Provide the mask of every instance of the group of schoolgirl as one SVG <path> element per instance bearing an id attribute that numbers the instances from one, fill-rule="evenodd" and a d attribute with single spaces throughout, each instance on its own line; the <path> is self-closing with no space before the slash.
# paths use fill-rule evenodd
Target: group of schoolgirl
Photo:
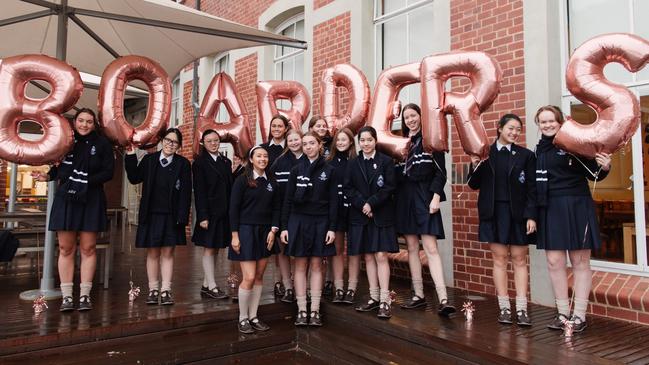
<path id="1" fill-rule="evenodd" d="M 126 150 L 125 167 L 128 179 L 133 184 L 143 183 L 135 247 L 147 248 L 146 266 L 149 288 L 147 304 L 173 305 L 171 289 L 175 246 L 186 244 L 185 227 L 188 223 L 192 190 L 197 211 L 192 242 L 204 247 L 202 261 L 204 275 L 201 296 L 219 299 L 227 297 L 214 280 L 214 258 L 220 248 L 229 247 L 228 259 L 239 262 L 243 276 L 238 290 L 239 332 L 248 333 L 270 329 L 257 317 L 267 259 L 275 253 L 282 278 L 273 288 L 285 303 L 297 301 L 298 311 L 294 325 L 321 326 L 320 304 L 324 288 L 331 288 L 333 303 L 356 303 L 361 255 L 365 260 L 370 297 L 355 308 L 359 311 L 377 311 L 378 318 L 391 318 L 389 253 L 398 252 L 397 234 L 405 236 L 413 293 L 400 307 L 410 309 L 426 306 L 418 242 L 422 242 L 439 301 L 438 313 L 446 317 L 457 310 L 449 303 L 437 241 L 445 238 L 440 209 L 447 177 L 444 153 L 424 151 L 420 107 L 410 103 L 402 109 L 402 133 L 409 138 L 404 161 L 396 164 L 391 158 L 377 150 L 377 134 L 373 127 L 362 127 L 357 134 L 358 151 L 352 131 L 345 127 L 330 137 L 325 119 L 312 117 L 307 134 L 291 128 L 288 120 L 279 114 L 271 120 L 269 142 L 251 148 L 244 168 L 233 169 L 230 160 L 219 154 L 220 136 L 215 130 L 206 130 L 201 137 L 202 151 L 192 164 L 177 153 L 182 144 L 182 135 L 177 128 L 169 128 L 162 137 L 161 150 L 147 154 L 139 162 L 132 147 Z M 519 117 L 508 113 L 498 123 L 498 137 L 485 161 L 473 156 L 468 186 L 479 190 L 479 241 L 489 242 L 493 257 L 493 273 L 500 311 L 498 322 L 514 323 L 507 288 L 507 260 L 512 257 L 516 290 L 516 322 L 524 327 L 532 324 L 527 309 L 527 245 L 534 232 L 538 248 L 545 249 L 558 312 L 548 327 L 559 330 L 571 318 L 578 332 L 586 327 L 585 315 L 591 286 L 590 251 L 600 245 L 599 229 L 587 180 L 603 180 L 610 167 L 610 155 L 602 153 L 590 161 L 554 147 L 553 139 L 564 120 L 561 110 L 554 106 L 541 107 L 534 118 L 543 136 L 534 152 L 515 144 L 523 127 Z M 103 184 L 112 178 L 114 156 L 109 141 L 100 134 L 93 110 L 83 109 L 74 117 L 75 146 L 62 163 L 45 174 L 34 173 L 37 180 L 59 180 L 48 229 L 57 231 L 60 250 L 58 265 L 63 295 L 61 311 L 74 311 L 73 292 L 74 255 L 78 235 L 81 254 L 81 288 L 78 310 L 91 310 L 90 291 L 96 263 L 95 249 L 97 232 L 106 230 L 106 207 Z M 572 317 L 565 266 L 569 255 L 575 279 Z M 344 242 L 347 241 L 348 285 L 344 288 Z M 323 285 L 327 265 L 332 269 L 333 281 Z M 288 257 L 295 259 L 293 271 Z"/>

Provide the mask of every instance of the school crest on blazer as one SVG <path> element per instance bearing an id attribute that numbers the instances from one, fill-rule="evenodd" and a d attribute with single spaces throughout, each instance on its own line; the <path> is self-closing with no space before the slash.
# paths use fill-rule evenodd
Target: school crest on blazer
<path id="1" fill-rule="evenodd" d="M 327 174 L 323 171 L 319 177 L 320 180 L 322 181 L 326 181 L 327 179 Z"/>
<path id="2" fill-rule="evenodd" d="M 269 192 L 272 192 L 273 190 L 273 188 L 270 182 L 269 182 L 266 188 Z"/>
<path id="3" fill-rule="evenodd" d="M 383 187 L 384 185 L 384 180 L 383 175 L 379 175 L 379 177 L 377 179 L 377 186 L 379 187 Z"/>
<path id="4" fill-rule="evenodd" d="M 93 145 L 91 148 L 90 153 L 91 155 L 95 155 L 96 153 L 96 147 Z"/>
<path id="5" fill-rule="evenodd" d="M 525 175 L 525 171 L 521 171 L 519 175 L 518 180 L 521 184 L 525 183 L 526 179 Z"/>

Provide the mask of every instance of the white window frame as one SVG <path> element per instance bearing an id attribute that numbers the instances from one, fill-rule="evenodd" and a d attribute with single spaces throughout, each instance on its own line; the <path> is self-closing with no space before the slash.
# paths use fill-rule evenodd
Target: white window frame
<path id="1" fill-rule="evenodd" d="M 276 56 L 278 47 L 283 47 L 281 46 L 274 46 L 273 51 L 273 73 L 275 79 L 291 80 L 295 80 L 295 66 L 293 69 L 293 74 L 291 78 L 280 78 L 277 74 L 277 64 L 283 62 L 296 58 L 300 55 L 305 53 L 304 49 L 295 48 L 292 52 L 283 55 L 279 57 Z M 280 34 L 289 27 L 293 26 L 300 21 L 304 21 L 304 13 L 300 13 L 288 19 L 283 22 L 275 29 L 275 33 Z"/>
<path id="2" fill-rule="evenodd" d="M 635 245 L 637 260 L 637 264 L 631 264 L 591 259 L 591 265 L 595 270 L 649 277 L 649 264 L 647 258 L 646 242 L 645 211 L 644 187 L 643 154 L 640 126 L 631 139 L 632 165 L 633 176 L 643 176 L 639 179 L 633 179 L 633 193 L 635 222 L 642 222 L 636 225 L 636 241 Z M 560 38 L 561 54 L 562 98 L 561 107 L 567 114 L 570 110 L 571 103 L 582 103 L 570 94 L 565 83 L 565 70 L 570 54 L 568 19 L 569 15 L 569 0 L 561 0 L 560 5 L 561 10 L 560 25 Z M 640 87 L 649 87 L 649 79 L 637 81 L 637 73 L 632 73 L 632 81 L 624 84 L 638 99 L 640 95 Z M 634 4 L 636 0 L 627 0 L 630 29 L 632 33 L 635 29 L 634 18 Z M 622 1 L 619 6 L 623 6 Z"/>
<path id="3" fill-rule="evenodd" d="M 172 82 L 172 92 L 171 105 L 172 103 L 170 122 L 170 127 L 175 127 L 182 124 L 182 93 L 181 87 L 180 76 L 177 76 Z M 179 113 L 181 117 L 176 118 Z M 176 115 L 174 115 L 174 110 L 175 112 Z M 175 109 L 173 108 L 175 104 Z"/>

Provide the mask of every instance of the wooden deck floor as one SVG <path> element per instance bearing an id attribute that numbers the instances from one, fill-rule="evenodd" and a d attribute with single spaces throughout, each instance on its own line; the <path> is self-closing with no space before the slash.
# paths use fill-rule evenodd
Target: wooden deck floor
<path id="1" fill-rule="evenodd" d="M 436 301 L 433 288 L 425 288 L 430 305 L 425 309 L 404 311 L 397 306 L 409 295 L 409 283 L 395 280 L 392 287 L 398 294 L 393 318 L 387 321 L 377 319 L 374 313 L 357 313 L 351 307 L 324 303 L 323 308 L 325 327 L 296 330 L 292 324 L 293 306 L 276 302 L 272 295 L 273 264 L 268 267 L 260 317 L 268 320 L 272 327 L 270 332 L 241 337 L 236 330 L 237 304 L 229 300 L 222 301 L 201 299 L 199 293 L 202 280 L 200 248 L 178 248 L 173 288 L 177 305 L 166 307 L 144 305 L 143 296 L 130 306 L 127 296 L 131 268 L 134 281 L 146 291 L 143 251 L 137 250 L 116 255 L 114 276 L 109 289 L 103 290 L 98 284 L 93 290 L 94 310 L 83 313 L 76 312 L 63 314 L 58 311 L 58 301 L 50 303 L 50 309 L 38 316 L 34 315 L 30 302 L 22 302 L 17 297 L 21 291 L 37 287 L 38 279 L 35 275 L 0 275 L 0 304 L 4 310 L 0 323 L 0 364 L 29 364 L 33 363 L 70 364 L 90 361 L 94 364 L 143 363 L 241 363 L 247 359 L 269 364 L 336 363 L 361 364 L 384 363 L 415 364 L 649 364 L 648 327 L 595 316 L 589 316 L 589 329 L 567 340 L 560 332 L 547 330 L 545 326 L 555 313 L 550 308 L 533 305 L 530 310 L 534 325 L 530 328 L 500 325 L 495 320 L 497 305 L 494 297 L 470 295 L 477 308 L 473 322 L 468 324 L 460 314 L 450 319 L 438 317 L 435 310 Z M 223 254 L 217 266 L 217 282 L 224 286 L 230 266 Z M 449 289 L 452 300 L 460 307 L 469 293 Z M 360 286 L 360 295 L 366 294 L 365 286 Z"/>

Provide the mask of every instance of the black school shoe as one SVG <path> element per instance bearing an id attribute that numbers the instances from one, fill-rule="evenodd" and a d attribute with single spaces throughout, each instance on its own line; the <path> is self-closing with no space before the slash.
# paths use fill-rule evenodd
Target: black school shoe
<path id="1" fill-rule="evenodd" d="M 307 326 L 309 323 L 309 319 L 306 311 L 299 311 L 296 317 L 294 324 L 296 326 Z"/>
<path id="2" fill-rule="evenodd" d="M 67 296 L 63 298 L 62 301 L 60 308 L 60 312 L 67 312 L 72 311 L 74 310 L 74 306 L 73 299 L 71 296 Z"/>
<path id="3" fill-rule="evenodd" d="M 286 289 L 285 294 L 281 299 L 282 302 L 287 303 L 291 303 L 295 302 L 296 298 L 295 299 L 295 294 L 293 289 Z"/>
<path id="4" fill-rule="evenodd" d="M 426 303 L 425 298 L 417 296 L 418 295 L 414 295 L 399 307 L 406 309 L 413 309 L 423 307 L 427 306 L 426 305 Z"/>
<path id="5" fill-rule="evenodd" d="M 356 307 L 356 311 L 363 312 L 367 312 L 375 310 L 379 308 L 380 303 L 374 299 L 370 298 L 367 303 L 362 304 Z"/>
<path id="6" fill-rule="evenodd" d="M 160 305 L 173 305 L 174 303 L 173 297 L 171 296 L 171 292 L 167 290 L 163 291 L 162 290 L 160 297 Z"/>
<path id="7" fill-rule="evenodd" d="M 563 330 L 564 326 L 564 322 L 568 320 L 568 317 L 560 313 L 557 313 L 557 314 L 553 319 L 547 326 L 548 329 L 557 330 Z M 574 328 L 573 331 L 574 333 Z"/>
<path id="8" fill-rule="evenodd" d="M 282 297 L 284 296 L 286 291 L 285 287 L 282 282 L 276 282 L 274 285 L 274 295 L 277 297 Z"/>
<path id="9" fill-rule="evenodd" d="M 250 322 L 247 318 L 240 321 L 239 321 L 238 325 L 238 329 L 240 333 L 249 334 L 251 334 L 255 332 L 255 331 Z"/>
<path id="10" fill-rule="evenodd" d="M 336 291 L 333 299 L 332 302 L 335 303 L 339 304 L 344 302 L 345 294 L 343 290 L 341 289 L 336 289 Z"/>
<path id="11" fill-rule="evenodd" d="M 520 326 L 524 326 L 528 327 L 532 325 L 531 320 L 526 310 L 518 310 L 516 314 L 517 316 L 517 324 Z"/>
<path id="12" fill-rule="evenodd" d="M 579 317 L 575 315 L 573 315 L 570 320 L 573 321 L 573 331 L 574 333 L 578 333 L 582 332 L 586 329 L 587 325 L 587 322 Z"/>
<path id="13" fill-rule="evenodd" d="M 87 295 L 82 295 L 79 300 L 79 304 L 78 311 L 84 311 L 91 310 L 92 308 L 92 304 L 89 296 Z"/>
<path id="14" fill-rule="evenodd" d="M 498 317 L 498 322 L 502 324 L 512 324 L 512 317 L 511 310 L 508 308 L 501 308 Z"/>
<path id="15" fill-rule="evenodd" d="M 348 289 L 347 292 L 346 292 L 343 300 L 342 303 L 349 304 L 354 304 L 355 302 L 355 291 L 350 289 Z"/>
<path id="16" fill-rule="evenodd" d="M 261 332 L 269 330 L 270 328 L 268 325 L 261 321 L 256 317 L 251 319 L 250 318 L 249 322 L 253 329 L 257 331 L 261 331 Z"/>
<path id="17" fill-rule="evenodd" d="M 334 290 L 334 286 L 332 281 L 326 281 L 323 290 L 322 295 L 325 297 L 329 298 L 333 296 Z"/>
<path id="18" fill-rule="evenodd" d="M 322 322 L 321 318 L 320 313 L 316 311 L 312 311 L 310 315 L 309 326 L 313 326 L 320 327 L 323 325 Z"/>
<path id="19" fill-rule="evenodd" d="M 147 304 L 151 305 L 158 304 L 159 302 L 160 291 L 155 289 L 150 291 L 145 302 Z"/>
<path id="20" fill-rule="evenodd" d="M 207 287 L 203 286 L 201 289 L 201 297 L 205 298 L 218 299 L 227 299 L 228 295 L 222 290 L 217 286 L 211 289 Z"/>
<path id="21" fill-rule="evenodd" d="M 391 310 L 391 305 L 386 302 L 381 302 L 379 306 L 377 317 L 383 319 L 387 319 L 391 318 L 392 315 Z"/>
<path id="22" fill-rule="evenodd" d="M 452 314 L 456 312 L 456 308 L 453 306 L 449 304 L 447 299 L 443 299 L 440 303 L 438 307 L 438 315 L 448 317 Z"/>

